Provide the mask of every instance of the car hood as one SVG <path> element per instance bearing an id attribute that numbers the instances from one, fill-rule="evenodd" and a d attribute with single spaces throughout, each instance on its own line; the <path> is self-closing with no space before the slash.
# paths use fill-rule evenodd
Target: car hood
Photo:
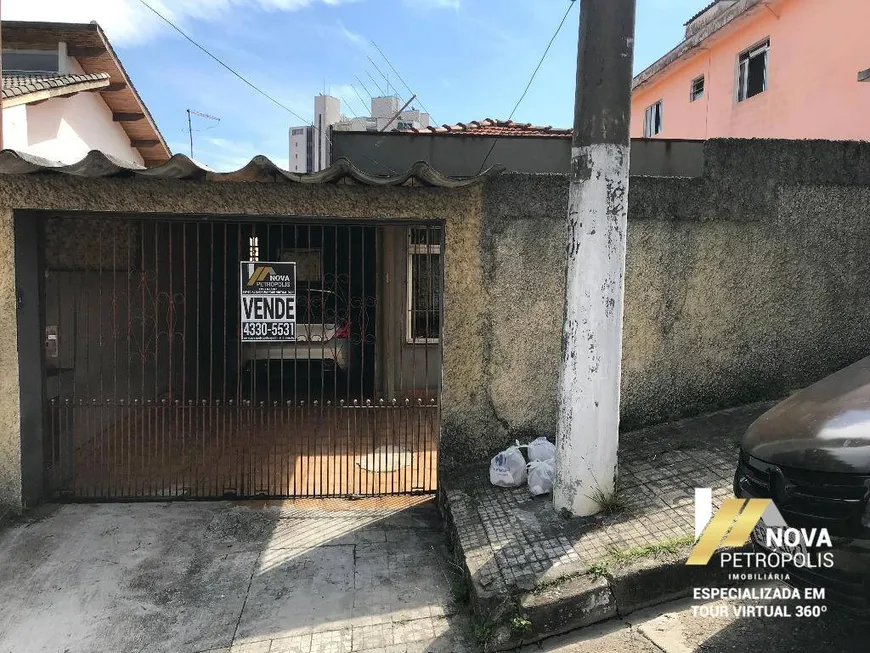
<path id="1" fill-rule="evenodd" d="M 755 421 L 744 435 L 742 446 L 744 452 L 761 460 L 778 465 L 828 472 L 851 473 L 870 473 L 870 356 L 800 391 L 778 404 Z"/>

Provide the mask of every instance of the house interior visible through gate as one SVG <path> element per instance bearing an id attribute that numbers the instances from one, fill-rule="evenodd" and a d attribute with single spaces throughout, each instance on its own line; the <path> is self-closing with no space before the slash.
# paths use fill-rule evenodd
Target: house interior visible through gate
<path id="1" fill-rule="evenodd" d="M 277 219 L 261 222 L 199 217 L 89 216 L 54 215 L 39 218 L 31 214 L 21 219 L 40 219 L 44 277 L 41 306 L 44 332 L 45 482 L 48 497 L 78 499 L 341 496 L 430 491 L 435 490 L 440 407 L 443 233 L 439 223 L 400 224 L 316 219 Z M 295 342 L 242 341 L 240 263 L 295 262 Z"/>

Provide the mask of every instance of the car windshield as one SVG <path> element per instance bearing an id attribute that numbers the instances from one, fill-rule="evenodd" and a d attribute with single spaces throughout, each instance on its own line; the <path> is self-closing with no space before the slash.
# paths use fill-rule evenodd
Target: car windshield
<path id="1" fill-rule="evenodd" d="M 297 323 L 304 324 L 313 324 L 333 325 L 336 321 L 336 298 L 334 292 L 315 289 L 300 288 L 297 297 Z"/>

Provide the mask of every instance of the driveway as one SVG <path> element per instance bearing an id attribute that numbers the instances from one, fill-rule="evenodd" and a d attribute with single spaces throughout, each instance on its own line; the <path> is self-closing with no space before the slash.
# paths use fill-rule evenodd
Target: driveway
<path id="1" fill-rule="evenodd" d="M 319 500 L 255 503 L 82 504 L 46 507 L 29 519 L 0 529 L 0 653 L 131 651 L 141 652 L 228 651 L 235 653 L 343 653 L 347 651 L 432 652 L 467 650 L 467 625 L 452 603 L 453 572 L 435 504 L 431 499 L 399 497 L 356 501 Z"/>

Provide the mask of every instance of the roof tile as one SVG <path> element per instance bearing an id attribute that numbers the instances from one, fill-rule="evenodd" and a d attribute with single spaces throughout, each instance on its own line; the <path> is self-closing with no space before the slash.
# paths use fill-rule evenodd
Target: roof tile
<path id="1" fill-rule="evenodd" d="M 487 118 L 482 120 L 475 120 L 464 123 L 458 123 L 454 125 L 430 126 L 422 128 L 413 128 L 393 131 L 405 133 L 427 133 L 462 136 L 466 135 L 475 136 L 520 137 L 537 137 L 572 138 L 572 129 L 557 129 L 550 126 L 536 126 L 529 123 L 519 123 L 512 120 L 503 121 Z"/>
<path id="2" fill-rule="evenodd" d="M 11 98 L 55 88 L 61 88 L 77 84 L 90 82 L 109 81 L 110 77 L 108 73 L 80 74 L 43 73 L 36 72 L 4 71 L 2 75 L 3 91 L 3 98 Z"/>

